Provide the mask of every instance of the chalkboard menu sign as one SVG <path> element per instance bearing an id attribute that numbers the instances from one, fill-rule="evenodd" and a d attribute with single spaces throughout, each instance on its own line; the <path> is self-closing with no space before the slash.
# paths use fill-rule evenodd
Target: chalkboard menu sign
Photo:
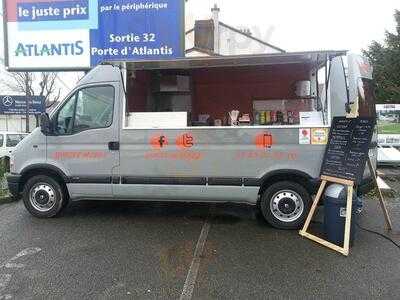
<path id="1" fill-rule="evenodd" d="M 321 175 L 329 176 L 354 181 L 359 184 L 362 179 L 368 157 L 369 149 L 375 125 L 375 120 L 371 118 L 356 118 L 334 117 L 330 130 L 328 143 L 326 148 L 321 171 Z"/>

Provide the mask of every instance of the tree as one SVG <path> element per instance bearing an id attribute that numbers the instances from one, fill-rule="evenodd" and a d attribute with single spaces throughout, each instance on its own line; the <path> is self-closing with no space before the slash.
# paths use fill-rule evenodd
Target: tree
<path id="1" fill-rule="evenodd" d="M 51 106 L 58 101 L 60 97 L 61 89 L 56 87 L 57 73 L 51 72 L 41 72 L 38 78 L 37 73 L 25 72 L 18 72 L 16 73 L 9 73 L 9 80 L 6 80 L 4 83 L 9 89 L 15 92 L 20 93 L 31 96 L 37 95 L 40 96 L 44 96 L 45 100 L 46 108 Z"/>
<path id="2" fill-rule="evenodd" d="M 385 32 L 385 41 L 382 45 L 379 42 L 373 41 L 367 50 L 363 51 L 364 55 L 368 57 L 371 61 L 374 69 L 374 76 L 376 83 L 376 91 L 377 101 L 380 103 L 400 103 L 400 11 L 396 10 L 394 15 L 396 23 L 396 29 L 395 33 Z"/>
<path id="3" fill-rule="evenodd" d="M 57 87 L 55 83 L 57 78 L 57 73 L 51 72 L 43 72 L 39 73 L 39 79 L 37 73 L 25 72 L 17 72 L 15 73 L 9 73 L 9 77 L 4 83 L 5 86 L 12 91 L 19 93 L 22 93 L 28 96 L 44 96 L 45 105 L 46 109 L 48 108 L 58 101 L 60 97 L 61 89 Z M 29 118 L 26 118 L 26 132 L 29 132 Z M 39 126 L 39 119 L 37 115 L 35 115 L 36 121 L 36 126 Z"/>

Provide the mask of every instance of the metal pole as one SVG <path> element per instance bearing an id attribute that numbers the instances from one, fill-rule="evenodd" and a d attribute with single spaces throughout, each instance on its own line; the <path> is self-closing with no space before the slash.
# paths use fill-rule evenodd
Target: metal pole
<path id="1" fill-rule="evenodd" d="M 25 74 L 25 80 L 26 98 L 26 133 L 29 133 L 29 102 L 30 98 L 29 83 L 29 74 L 27 71 Z"/>

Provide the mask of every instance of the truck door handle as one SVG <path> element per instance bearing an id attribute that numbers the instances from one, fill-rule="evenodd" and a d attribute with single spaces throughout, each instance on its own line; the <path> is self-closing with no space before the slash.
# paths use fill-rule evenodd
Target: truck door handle
<path id="1" fill-rule="evenodd" d="M 120 150 L 120 143 L 118 142 L 109 142 L 108 145 L 109 150 L 113 151 L 117 151 Z"/>

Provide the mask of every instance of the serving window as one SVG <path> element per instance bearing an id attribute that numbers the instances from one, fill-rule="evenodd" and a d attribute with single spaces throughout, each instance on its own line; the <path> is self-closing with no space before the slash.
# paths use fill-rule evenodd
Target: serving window
<path id="1" fill-rule="evenodd" d="M 304 64 L 293 64 L 276 66 L 196 69 L 192 70 L 139 70 L 128 74 L 127 87 L 128 93 L 125 126 L 129 128 L 172 128 L 222 126 L 276 126 L 323 125 L 322 113 L 318 108 L 318 99 L 314 85 L 318 85 L 313 78 L 312 66 Z"/>

